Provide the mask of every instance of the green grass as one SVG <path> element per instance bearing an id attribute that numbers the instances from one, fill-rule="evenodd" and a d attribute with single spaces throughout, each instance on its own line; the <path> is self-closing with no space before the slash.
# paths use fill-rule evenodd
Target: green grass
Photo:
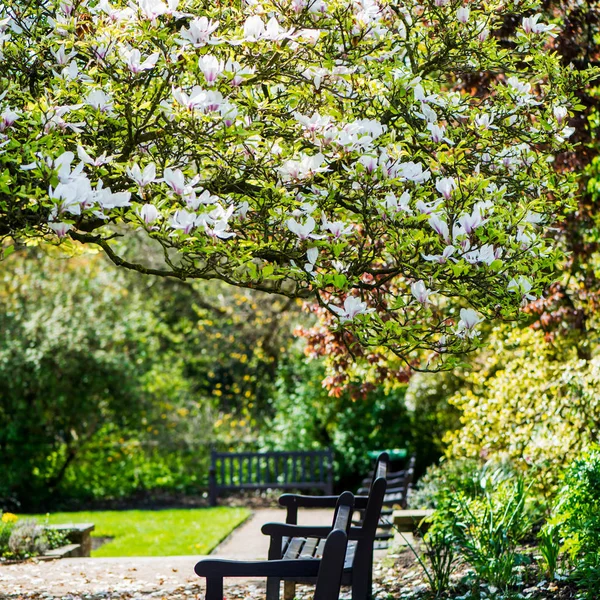
<path id="1" fill-rule="evenodd" d="M 91 553 L 96 557 L 199 555 L 207 554 L 223 540 L 232 530 L 249 516 L 250 512 L 247 508 L 218 508 L 190 509 L 106 511 L 59 513 L 51 514 L 48 518 L 49 524 L 74 523 L 95 523 L 94 537 L 103 537 L 108 536 L 116 538 Z M 33 515 L 42 523 L 46 521 L 46 515 Z"/>

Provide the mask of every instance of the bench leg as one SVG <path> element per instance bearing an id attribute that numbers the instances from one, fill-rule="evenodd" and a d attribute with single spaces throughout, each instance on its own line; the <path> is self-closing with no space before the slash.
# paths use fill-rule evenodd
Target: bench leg
<path id="1" fill-rule="evenodd" d="M 361 577 L 354 573 L 352 579 L 352 600 L 370 600 L 371 596 L 371 590 L 369 578 Z"/>
<path id="2" fill-rule="evenodd" d="M 223 600 L 223 578 L 219 577 L 213 577 L 215 578 L 208 577 L 206 581 L 206 600 Z"/>
<path id="3" fill-rule="evenodd" d="M 280 594 L 280 580 L 276 578 L 270 577 L 267 578 L 266 593 L 266 600 L 279 600 Z"/>
<path id="4" fill-rule="evenodd" d="M 296 585 L 294 581 L 284 581 L 284 600 L 294 600 L 295 596 L 295 591 Z"/>

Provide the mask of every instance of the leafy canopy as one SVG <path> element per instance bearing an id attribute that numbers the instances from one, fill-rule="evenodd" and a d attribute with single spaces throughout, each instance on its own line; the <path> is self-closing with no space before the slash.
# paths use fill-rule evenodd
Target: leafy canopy
<path id="1" fill-rule="evenodd" d="M 531 14 L 536 5 L 530 2 L 431 0 L 273 0 L 259 1 L 157 0 L 74 0 L 30 2 L 7 0 L 0 11 L 0 235 L 19 239 L 35 236 L 99 244 L 116 264 L 150 274 L 218 280 L 295 297 L 314 297 L 334 318 L 333 327 L 349 329 L 362 344 L 387 348 L 405 360 L 418 350 L 435 351 L 435 365 L 478 344 L 477 325 L 483 317 L 515 318 L 522 304 L 540 294 L 559 255 L 544 233 L 565 210 L 572 185 L 553 171 L 552 156 L 573 131 L 565 124 L 569 112 L 577 108 L 573 93 L 588 76 L 565 68 L 545 46 L 554 28 Z M 128 235 L 140 229 L 165 250 L 161 265 L 121 256 L 115 236 Z M 523 22 L 514 36 L 503 40 L 497 32 L 509 12 Z M 461 88 L 460 82 L 476 73 L 490 83 L 473 94 Z"/>

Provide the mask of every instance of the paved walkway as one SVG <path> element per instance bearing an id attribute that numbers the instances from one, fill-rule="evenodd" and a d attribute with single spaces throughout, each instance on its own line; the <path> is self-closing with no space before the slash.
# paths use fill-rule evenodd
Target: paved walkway
<path id="1" fill-rule="evenodd" d="M 119 597 L 131 598 L 148 596 L 171 599 L 184 598 L 203 598 L 203 581 L 194 574 L 193 567 L 202 556 L 173 556 L 168 557 L 94 558 L 72 558 L 49 561 L 32 561 L 11 565 L 0 565 L 0 599 L 33 598 L 102 598 Z M 232 558 L 246 560 L 266 559 L 269 540 L 259 532 L 262 524 L 271 521 L 285 522 L 285 511 L 278 509 L 259 509 L 241 526 L 236 529 L 211 555 L 223 558 Z M 264 587 L 264 580 L 247 580 L 243 582 L 239 580 L 228 580 L 226 598 L 251 597 L 253 589 L 258 591 Z M 300 511 L 299 523 L 331 524 L 332 513 L 327 509 Z M 246 591 L 240 595 L 241 585 Z"/>

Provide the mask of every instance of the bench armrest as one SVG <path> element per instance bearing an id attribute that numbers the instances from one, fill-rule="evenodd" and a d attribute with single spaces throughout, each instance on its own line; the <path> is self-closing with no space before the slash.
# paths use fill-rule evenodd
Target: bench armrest
<path id="1" fill-rule="evenodd" d="M 312 560 L 308 559 L 298 560 L 243 561 L 216 559 L 205 559 L 196 564 L 194 570 L 198 576 L 214 578 L 233 577 L 304 577 L 316 577 L 319 569 L 320 560 Z"/>
<path id="2" fill-rule="evenodd" d="M 301 537 L 324 538 L 331 532 L 332 526 L 305 526 L 270 522 L 263 525 L 261 530 L 264 535 L 268 535 L 272 537 Z M 363 535 L 363 531 L 361 527 L 350 527 L 348 533 L 348 540 L 355 540 L 361 539 Z"/>
<path id="3" fill-rule="evenodd" d="M 262 525 L 261 532 L 265 535 L 280 537 L 313 537 L 325 538 L 332 530 L 332 526 L 303 526 L 291 524 L 276 523 L 273 522 Z"/>
<path id="4" fill-rule="evenodd" d="M 294 506 L 308 508 L 335 508 L 339 496 L 315 496 L 295 494 L 284 494 L 279 497 L 279 505 L 286 507 Z"/>
<path id="5" fill-rule="evenodd" d="M 314 496 L 295 494 L 284 494 L 279 497 L 279 504 L 284 507 L 319 508 L 335 508 L 339 496 Z M 354 496 L 354 509 L 365 509 L 368 501 L 368 496 Z"/>

